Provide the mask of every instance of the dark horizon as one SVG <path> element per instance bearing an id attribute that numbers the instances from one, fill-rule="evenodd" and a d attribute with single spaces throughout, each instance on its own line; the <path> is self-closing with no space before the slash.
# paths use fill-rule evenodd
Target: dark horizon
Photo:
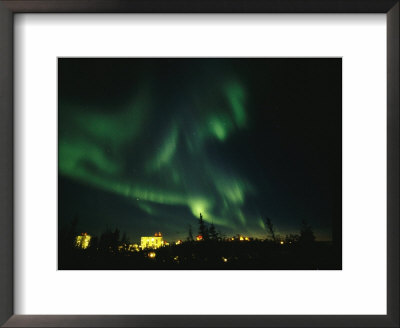
<path id="1" fill-rule="evenodd" d="M 59 63 L 58 87 L 59 169 L 58 192 L 59 228 L 66 227 L 76 216 L 79 220 L 78 231 L 99 236 L 105 228 L 117 229 L 127 233 L 132 242 L 138 242 L 141 236 L 150 236 L 159 230 L 169 242 L 187 238 L 190 223 L 194 235 L 198 234 L 198 213 L 203 213 L 205 221 L 227 236 L 239 234 L 263 239 L 269 236 L 263 219 L 270 217 L 279 235 L 299 233 L 303 219 L 310 224 L 318 240 L 341 240 L 341 100 L 341 59 L 273 59 L 269 58 L 211 59 L 137 59 L 82 59 L 60 58 Z"/>

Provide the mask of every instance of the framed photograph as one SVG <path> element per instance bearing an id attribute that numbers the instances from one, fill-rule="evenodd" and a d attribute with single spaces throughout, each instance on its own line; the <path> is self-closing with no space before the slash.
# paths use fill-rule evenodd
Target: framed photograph
<path id="1" fill-rule="evenodd" d="M 341 158 L 342 70 L 340 58 L 202 58 L 58 58 L 58 270 L 104 269 L 193 270 L 217 269 L 224 270 L 277 269 L 341 270 Z M 280 217 L 274 220 L 272 213 Z"/>
<path id="2" fill-rule="evenodd" d="M 1 220 L 0 323 L 6 327 L 178 326 L 183 327 L 218 326 L 313 327 L 399 327 L 398 253 L 399 247 L 399 1 L 322 1 L 303 3 L 295 0 L 214 3 L 173 1 L 123 2 L 20 1 L 0 1 L 1 122 L 0 173 Z"/>

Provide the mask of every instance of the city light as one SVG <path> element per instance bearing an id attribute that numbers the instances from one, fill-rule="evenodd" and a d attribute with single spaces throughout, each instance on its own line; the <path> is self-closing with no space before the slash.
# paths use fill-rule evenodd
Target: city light
<path id="1" fill-rule="evenodd" d="M 155 258 L 156 257 L 156 253 L 154 252 L 150 252 L 149 254 L 148 252 L 148 257 L 151 258 Z"/>
<path id="2" fill-rule="evenodd" d="M 182 244 L 182 240 L 178 240 L 178 242 L 177 240 L 175 244 L 178 245 Z"/>
<path id="3" fill-rule="evenodd" d="M 282 241 L 280 241 L 280 244 L 283 245 L 285 243 Z"/>
<path id="4" fill-rule="evenodd" d="M 200 235 L 199 234 L 196 238 L 197 241 L 199 241 L 203 240 L 203 237 Z"/>
<path id="5" fill-rule="evenodd" d="M 86 233 L 82 233 L 82 235 L 76 237 L 75 242 L 75 246 L 79 248 L 85 249 L 88 248 L 89 244 L 90 244 L 91 236 Z"/>
<path id="6" fill-rule="evenodd" d="M 158 233 L 154 234 L 159 236 L 155 237 L 141 237 L 141 244 L 140 246 L 142 250 L 147 248 L 151 248 L 156 249 L 162 247 L 164 244 L 163 237 L 162 237 L 160 232 Z"/>
<path id="7" fill-rule="evenodd" d="M 224 257 L 222 257 L 223 262 L 226 262 L 224 263 L 228 262 L 228 259 Z"/>
<path id="8" fill-rule="evenodd" d="M 138 252 L 139 250 L 139 245 L 137 244 L 129 244 L 128 246 L 128 250 L 132 252 Z"/>

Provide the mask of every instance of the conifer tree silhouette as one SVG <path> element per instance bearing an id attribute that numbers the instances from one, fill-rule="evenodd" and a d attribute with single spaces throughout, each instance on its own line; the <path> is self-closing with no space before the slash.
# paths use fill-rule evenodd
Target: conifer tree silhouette
<path id="1" fill-rule="evenodd" d="M 209 235 L 210 239 L 214 240 L 218 240 L 219 236 L 219 234 L 217 232 L 213 223 L 211 223 L 209 230 Z"/>
<path id="2" fill-rule="evenodd" d="M 203 240 L 208 240 L 208 230 L 203 219 L 203 217 L 201 213 L 200 212 L 199 227 L 199 234 L 202 236 Z"/>
<path id="3" fill-rule="evenodd" d="M 272 238 L 274 242 L 276 242 L 276 238 L 274 230 L 274 227 L 272 223 L 270 218 L 268 217 L 266 217 L 265 222 L 268 230 L 271 235 Z"/>
<path id="4" fill-rule="evenodd" d="M 189 225 L 188 236 L 187 240 L 189 241 L 193 241 L 194 239 L 193 240 L 192 228 L 190 224 Z"/>
<path id="5" fill-rule="evenodd" d="M 304 220 L 302 222 L 302 226 L 300 234 L 299 241 L 302 245 L 310 246 L 311 245 L 315 242 L 315 236 L 313 231 L 311 227 L 307 222 L 308 221 Z"/>

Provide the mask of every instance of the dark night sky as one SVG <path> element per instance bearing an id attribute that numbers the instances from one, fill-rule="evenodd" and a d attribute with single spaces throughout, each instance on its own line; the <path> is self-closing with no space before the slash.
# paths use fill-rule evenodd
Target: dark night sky
<path id="1" fill-rule="evenodd" d="M 213 222 L 220 231 L 228 236 L 238 233 L 263 238 L 267 236 L 262 218 L 269 215 L 279 234 L 298 233 L 304 218 L 312 225 L 318 240 L 330 240 L 341 225 L 341 59 L 335 59 L 68 59 L 59 59 L 59 226 L 63 227 L 77 215 L 79 222 L 79 230 L 91 234 L 99 234 L 107 227 L 127 232 L 132 241 L 139 242 L 139 237 L 161 231 L 168 241 L 186 238 L 190 223 L 195 234 L 200 211 L 207 222 Z"/>

